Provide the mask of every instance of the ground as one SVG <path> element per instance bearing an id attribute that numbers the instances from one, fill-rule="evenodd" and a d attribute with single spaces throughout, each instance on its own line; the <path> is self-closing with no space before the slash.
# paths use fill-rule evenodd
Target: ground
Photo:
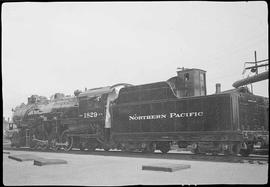
<path id="1" fill-rule="evenodd" d="M 268 164 L 261 165 L 257 164 L 241 163 L 207 162 L 164 159 L 117 157 L 111 156 L 85 155 L 58 153 L 47 153 L 12 151 L 7 151 L 11 154 L 3 154 L 3 179 L 4 185 L 73 185 L 102 186 L 107 185 L 111 186 L 132 185 L 155 185 L 178 184 L 266 184 L 268 181 Z M 63 159 L 67 161 L 67 164 L 59 165 L 53 165 L 39 166 L 33 165 L 33 161 L 18 162 L 7 157 L 14 154 L 31 154 L 42 157 L 52 159 Z M 153 171 L 142 170 L 142 165 L 157 164 L 159 163 L 178 164 L 189 164 L 191 168 L 181 170 L 173 172 Z"/>

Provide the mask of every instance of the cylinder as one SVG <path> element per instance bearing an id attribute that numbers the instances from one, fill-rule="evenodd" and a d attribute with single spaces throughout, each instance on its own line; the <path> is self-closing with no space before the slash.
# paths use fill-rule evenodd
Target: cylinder
<path id="1" fill-rule="evenodd" d="M 216 94 L 221 93 L 221 84 L 220 83 L 216 83 Z"/>

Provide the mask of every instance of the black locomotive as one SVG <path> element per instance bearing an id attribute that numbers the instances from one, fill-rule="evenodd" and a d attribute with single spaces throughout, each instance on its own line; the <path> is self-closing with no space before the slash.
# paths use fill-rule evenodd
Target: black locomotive
<path id="1" fill-rule="evenodd" d="M 87 149 L 91 151 L 100 148 L 105 150 L 118 149 L 125 151 L 134 151 L 153 152 L 157 149 L 166 154 L 170 149 L 172 143 L 177 143 L 180 148 L 189 147 L 195 153 L 216 153 L 249 155 L 254 149 L 267 149 L 269 144 L 269 130 L 268 126 L 269 104 L 269 98 L 253 95 L 247 88 L 242 87 L 206 96 L 206 84 L 205 71 L 198 69 L 183 69 L 177 72 L 177 76 L 173 77 L 166 81 L 134 86 L 129 84 L 123 84 L 87 90 L 83 92 L 76 90 L 73 96 L 66 96 L 58 93 L 49 98 L 34 95 L 28 98 L 28 104 L 23 104 L 15 108 L 13 116 L 13 123 L 17 127 L 11 139 L 13 147 L 29 147 L 33 149 L 51 149 L 55 150 L 62 149 L 68 151 L 73 148 Z"/>

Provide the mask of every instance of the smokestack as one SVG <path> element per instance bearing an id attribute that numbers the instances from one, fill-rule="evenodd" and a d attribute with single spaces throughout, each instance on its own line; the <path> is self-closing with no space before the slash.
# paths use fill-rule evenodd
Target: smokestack
<path id="1" fill-rule="evenodd" d="M 221 93 L 221 84 L 220 83 L 216 83 L 216 94 Z"/>

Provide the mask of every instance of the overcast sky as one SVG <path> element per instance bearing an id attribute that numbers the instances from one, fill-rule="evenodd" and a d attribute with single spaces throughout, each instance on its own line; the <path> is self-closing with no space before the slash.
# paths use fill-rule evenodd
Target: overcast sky
<path id="1" fill-rule="evenodd" d="M 2 69 L 4 116 L 11 117 L 11 109 L 23 102 L 26 103 L 28 97 L 34 94 L 41 95 L 48 97 L 57 92 L 61 92 L 71 96 L 76 89 L 92 88 L 112 85 L 118 83 L 142 84 L 161 81 L 165 81 L 176 74 L 176 67 L 196 68 L 207 70 L 207 92 L 212 95 L 215 91 L 215 84 L 220 82 L 222 91 L 232 89 L 232 83 L 249 74 L 242 75 L 244 62 L 254 61 L 254 53 L 256 49 L 258 60 L 268 59 L 268 11 L 266 2 L 232 2 L 228 3 L 216 2 L 115 2 L 98 3 L 88 2 L 74 3 L 70 2 L 62 3 L 32 3 L 25 2 L 21 3 L 5 3 L 2 7 Z M 268 96 L 268 80 L 253 84 L 254 93 L 263 96 Z"/>

